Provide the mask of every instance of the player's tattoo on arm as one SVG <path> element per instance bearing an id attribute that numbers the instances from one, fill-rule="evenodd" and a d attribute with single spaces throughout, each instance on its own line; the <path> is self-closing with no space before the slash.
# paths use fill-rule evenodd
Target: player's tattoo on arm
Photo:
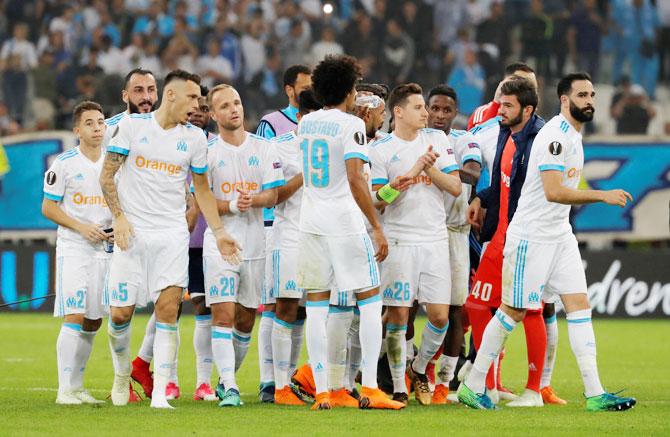
<path id="1" fill-rule="evenodd" d="M 116 185 L 114 179 L 115 175 L 128 156 L 108 151 L 105 155 L 103 166 L 99 180 L 104 197 L 111 212 L 114 218 L 119 217 L 123 213 L 119 199 Z"/>

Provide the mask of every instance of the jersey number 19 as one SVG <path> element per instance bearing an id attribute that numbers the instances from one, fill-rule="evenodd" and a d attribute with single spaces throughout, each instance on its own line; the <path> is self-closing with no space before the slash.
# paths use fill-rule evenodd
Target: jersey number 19
<path id="1" fill-rule="evenodd" d="M 310 142 L 305 138 L 300 145 L 303 155 L 303 177 L 305 186 L 312 186 L 316 188 L 323 188 L 329 185 L 329 162 L 328 143 L 322 139 L 316 139 Z"/>

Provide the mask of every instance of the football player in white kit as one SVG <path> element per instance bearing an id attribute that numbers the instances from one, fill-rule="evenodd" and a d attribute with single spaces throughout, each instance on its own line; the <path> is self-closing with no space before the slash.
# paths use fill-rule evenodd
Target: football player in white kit
<path id="1" fill-rule="evenodd" d="M 408 399 L 405 381 L 406 332 L 410 309 L 416 300 L 425 307 L 428 318 L 418 355 L 409 368 L 417 400 L 423 405 L 431 404 L 432 396 L 425 373 L 426 367 L 441 345 L 448 327 L 448 317 L 451 289 L 448 236 L 444 195 L 460 196 L 462 187 L 452 147 L 443 131 L 425 128 L 428 114 L 420 85 L 411 83 L 397 86 L 389 96 L 388 106 L 395 120 L 395 126 L 392 134 L 373 143 L 370 152 L 374 190 L 380 198 L 388 203 L 384 215 L 384 227 L 389 236 L 389 256 L 383 264 L 381 286 L 384 291 L 384 303 L 387 307 L 387 351 L 394 388 L 394 399 L 406 404 Z M 423 172 L 415 177 L 411 186 L 405 193 L 388 196 L 385 184 L 408 171 L 419 162 L 423 163 Z"/>
<path id="2" fill-rule="evenodd" d="M 113 254 L 105 292 L 110 304 L 109 340 L 115 372 L 112 399 L 114 405 L 126 405 L 129 397 L 128 386 L 131 369 L 129 355 L 130 323 L 135 307 L 145 306 L 149 298 L 154 302 L 156 315 L 156 336 L 154 342 L 155 375 L 151 406 L 155 408 L 172 408 L 167 401 L 165 390 L 176 357 L 177 313 L 188 278 L 188 247 L 189 235 L 185 215 L 186 207 L 185 184 L 187 171 L 191 171 L 196 199 L 210 227 L 215 230 L 218 248 L 222 255 L 231 262 L 239 261 L 237 244 L 224 229 L 217 212 L 216 202 L 207 182 L 207 144 L 201 130 L 187 123 L 189 115 L 197 109 L 200 95 L 199 77 L 182 70 L 174 70 L 165 77 L 161 107 L 157 111 L 146 114 L 132 114 L 114 127 L 100 178 L 102 190 L 113 216 L 113 225 L 117 249 Z M 120 167 L 118 189 L 114 178 Z"/>
<path id="3" fill-rule="evenodd" d="M 248 349 L 256 312 L 259 306 L 264 278 L 265 258 L 265 238 L 262 208 L 271 208 L 277 201 L 277 188 L 285 184 L 280 162 L 270 141 L 244 130 L 244 111 L 240 96 L 232 86 L 221 84 L 211 89 L 208 96 L 212 119 L 217 123 L 219 135 L 209 142 L 208 161 L 210 182 L 217 200 L 218 210 L 228 230 L 244 247 L 242 263 L 237 265 L 222 260 L 218 253 L 215 236 L 210 226 L 205 232 L 203 246 L 203 267 L 205 278 L 206 304 L 212 309 L 212 352 L 221 382 L 215 389 L 220 400 L 219 406 L 239 406 L 241 402 L 235 378 L 235 372 L 240 366 Z"/>
<path id="4" fill-rule="evenodd" d="M 451 280 L 451 298 L 449 310 L 449 328 L 445 337 L 438 375 L 439 382 L 435 387 L 432 404 L 446 404 L 449 391 L 449 384 L 453 377 L 463 341 L 462 308 L 468 295 L 470 266 L 469 236 L 470 226 L 467 221 L 466 213 L 472 189 L 476 185 L 480 175 L 482 158 L 480 148 L 472 133 L 452 128 L 452 123 L 457 113 L 457 95 L 454 89 L 445 85 L 438 85 L 429 91 L 427 105 L 428 115 L 428 127 L 444 131 L 455 154 L 456 160 L 460 167 L 459 173 L 462 183 L 462 193 L 457 197 L 445 194 L 445 207 L 447 214 L 447 225 L 449 236 L 449 253 Z"/>
<path id="5" fill-rule="evenodd" d="M 56 404 L 102 403 L 90 395 L 83 387 L 83 374 L 91 352 L 94 338 L 101 324 L 104 311 L 102 292 L 110 258 L 108 250 L 111 246 L 112 234 L 104 231 L 111 226 L 112 217 L 103 198 L 98 181 L 103 162 L 101 145 L 105 129 L 103 110 L 99 104 L 87 100 L 75 106 L 73 113 L 73 129 L 79 140 L 79 145 L 59 155 L 45 174 L 42 212 L 45 217 L 58 224 L 56 251 L 56 296 L 53 316 L 64 318 L 57 341 L 58 389 Z"/>
<path id="6" fill-rule="evenodd" d="M 307 291 L 307 316 L 306 329 L 308 353 L 317 389 L 313 409 L 330 409 L 327 375 L 327 338 L 326 329 L 331 285 L 337 283 L 338 289 L 356 292 L 361 318 L 360 336 L 363 360 L 362 371 L 362 390 L 360 404 L 361 408 L 403 408 L 402 404 L 389 400 L 377 386 L 377 361 L 381 343 L 381 303 L 377 262 L 386 258 L 388 246 L 362 170 L 363 163 L 368 161 L 364 121 L 346 112 L 354 110 L 356 93 L 355 85 L 360 76 L 360 67 L 354 58 L 346 56 L 327 56 L 314 70 L 312 80 L 314 93 L 325 108 L 302 117 L 298 130 L 303 164 L 303 199 L 301 204 L 297 286 Z M 377 249 L 375 254 L 370 238 L 365 231 L 363 214 L 371 224 Z"/>
<path id="7" fill-rule="evenodd" d="M 506 339 L 519 321 L 523 320 L 527 309 L 540 309 L 542 300 L 552 295 L 559 295 L 565 309 L 570 343 L 582 376 L 587 411 L 617 411 L 632 408 L 636 403 L 635 398 L 616 396 L 605 391 L 600 382 L 596 360 L 596 347 L 584 270 L 576 239 L 569 221 L 570 205 L 600 202 L 622 207 L 632 198 L 629 193 L 619 189 L 605 191 L 595 190 L 578 190 L 578 184 L 584 161 L 581 127 L 593 119 L 595 91 L 589 75 L 585 73 L 573 73 L 562 78 L 556 87 L 562 110 L 543 127 L 535 138 L 528 164 L 528 171 L 516 212 L 508 228 L 504 251 L 502 290 L 502 305 L 487 326 L 472 370 L 458 391 L 459 401 L 473 408 L 496 409 L 485 392 L 484 383 L 485 375 L 491 363 L 500 352 Z"/>

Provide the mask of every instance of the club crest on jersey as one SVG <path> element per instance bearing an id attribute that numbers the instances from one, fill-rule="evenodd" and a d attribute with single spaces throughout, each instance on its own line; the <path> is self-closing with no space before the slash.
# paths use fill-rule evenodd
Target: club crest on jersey
<path id="1" fill-rule="evenodd" d="M 400 159 L 397 154 L 394 154 L 391 159 L 390 161 L 391 163 L 395 162 L 399 162 L 400 160 Z"/>
<path id="2" fill-rule="evenodd" d="M 562 152 L 562 145 L 559 141 L 554 141 L 549 144 L 549 151 L 552 155 L 556 156 L 561 154 Z"/>
<path id="3" fill-rule="evenodd" d="M 468 143 L 468 148 L 474 148 L 479 149 L 480 147 L 477 143 L 471 142 L 472 143 Z"/>
<path id="4" fill-rule="evenodd" d="M 258 158 L 254 155 L 252 155 L 248 160 L 248 165 L 251 167 L 258 167 L 260 163 Z"/>
<path id="5" fill-rule="evenodd" d="M 180 140 L 177 144 L 177 150 L 179 151 L 186 152 L 187 150 L 187 145 L 185 141 L 184 140 Z"/>
<path id="6" fill-rule="evenodd" d="M 365 143 L 365 136 L 363 132 L 355 132 L 354 135 L 354 141 L 359 145 L 364 145 Z"/>
<path id="7" fill-rule="evenodd" d="M 225 162 L 223 160 L 219 160 L 219 162 L 217 164 L 217 168 L 220 168 L 225 166 Z"/>
<path id="8" fill-rule="evenodd" d="M 57 179 L 56 173 L 52 171 L 49 171 L 46 176 L 46 181 L 47 185 L 54 185 Z"/>
<path id="9" fill-rule="evenodd" d="M 83 174 L 79 173 L 74 177 L 74 180 L 79 181 L 85 180 L 84 179 L 84 178 Z"/>
<path id="10" fill-rule="evenodd" d="M 142 144 L 147 144 L 149 142 L 147 137 L 145 136 L 144 136 L 140 139 L 139 143 Z"/>

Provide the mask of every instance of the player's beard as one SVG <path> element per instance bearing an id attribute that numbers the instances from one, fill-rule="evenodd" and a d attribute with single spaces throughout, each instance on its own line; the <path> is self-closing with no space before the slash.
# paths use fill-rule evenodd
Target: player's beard
<path id="1" fill-rule="evenodd" d="M 141 100 L 137 105 L 130 101 L 128 103 L 129 110 L 131 114 L 136 114 L 141 112 L 139 106 L 143 104 L 151 104 L 151 108 L 149 112 L 151 112 L 155 111 L 157 105 L 157 101 L 152 104 L 149 100 Z"/>
<path id="2" fill-rule="evenodd" d="M 519 124 L 523 121 L 523 112 L 521 109 L 518 114 L 515 118 L 511 119 L 507 122 L 503 121 L 502 120 L 500 124 L 505 127 L 511 127 L 515 126 Z"/>
<path id="3" fill-rule="evenodd" d="M 592 121 L 595 112 L 595 108 L 593 106 L 589 105 L 583 108 L 579 108 L 578 106 L 574 104 L 572 100 L 569 100 L 569 107 L 570 113 L 573 118 L 579 122 L 583 123 Z M 590 109 L 591 113 L 585 112 Z"/>

